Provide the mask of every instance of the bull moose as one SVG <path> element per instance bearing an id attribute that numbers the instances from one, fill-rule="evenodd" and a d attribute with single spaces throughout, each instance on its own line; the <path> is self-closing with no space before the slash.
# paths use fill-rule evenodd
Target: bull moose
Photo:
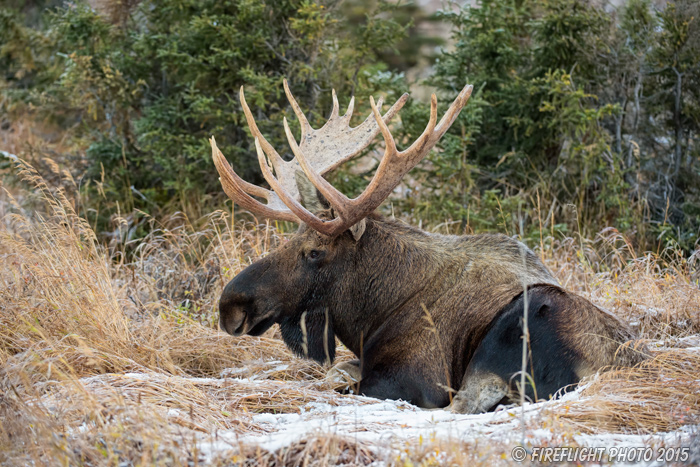
<path id="1" fill-rule="evenodd" d="M 382 116 L 380 103 L 370 98 L 372 113 L 356 128 L 349 127 L 355 98 L 341 117 L 335 90 L 330 118 L 321 129 L 313 129 L 284 81 L 284 90 L 301 126 L 301 140 L 298 144 L 284 118 L 284 129 L 295 158 L 286 162 L 260 132 L 240 88 L 240 99 L 255 145 L 262 174 L 273 190 L 247 183 L 235 173 L 211 138 L 213 158 L 226 194 L 242 207 L 262 216 L 301 224 L 296 235 L 272 253 L 247 267 L 225 286 L 220 299 L 219 327 L 231 335 L 260 335 L 278 322 L 284 342 L 294 353 L 322 362 L 333 362 L 337 338 L 359 358 L 342 366 L 358 377 L 360 394 L 383 399 L 402 399 L 424 408 L 447 407 L 462 413 L 484 412 L 518 394 L 514 376 L 521 373 L 525 311 L 529 330 L 526 396 L 532 399 L 548 397 L 604 367 L 632 365 L 641 358 L 631 345 L 621 345 L 635 338 L 631 330 L 616 317 L 584 299 L 563 289 L 538 257 L 521 242 L 501 234 L 453 236 L 430 233 L 374 213 L 410 169 L 419 163 L 449 128 L 471 96 L 472 86 L 466 85 L 438 123 L 436 96 L 432 95 L 429 123 L 419 138 L 404 151 L 398 150 L 387 124 L 409 98 L 406 93 Z M 381 131 L 385 152 L 371 182 L 357 198 L 350 199 L 333 187 L 323 176 L 365 149 Z"/>

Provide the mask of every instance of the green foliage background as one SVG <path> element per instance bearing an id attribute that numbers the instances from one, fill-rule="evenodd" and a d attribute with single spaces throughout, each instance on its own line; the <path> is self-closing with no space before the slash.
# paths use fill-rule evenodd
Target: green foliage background
<path id="1" fill-rule="evenodd" d="M 443 110 L 466 82 L 476 85 L 471 101 L 440 146 L 413 174 L 415 180 L 397 207 L 425 223 L 455 222 L 464 230 L 495 230 L 537 238 L 576 231 L 591 235 L 610 225 L 627 234 L 641 248 L 660 249 L 670 244 L 690 253 L 697 248 L 700 219 L 700 146 L 700 5 L 693 0 L 681 0 L 659 9 L 647 0 L 630 0 L 613 12 L 583 0 L 483 0 L 472 7 L 450 6 L 430 19 L 415 6 L 378 1 L 244 0 L 125 0 L 92 4 L 55 1 L 16 2 L 0 10 L 0 110 L 6 120 L 29 113 L 61 127 L 75 146 L 70 169 L 81 178 L 85 213 L 105 232 L 114 211 L 160 215 L 180 209 L 191 216 L 219 207 L 223 199 L 206 140 L 212 133 L 241 176 L 257 184 L 262 181 L 237 97 L 241 85 L 263 132 L 282 153 L 286 147 L 280 119 L 292 114 L 280 84 L 287 77 L 295 95 L 319 126 L 330 106 L 330 89 L 335 88 L 344 106 L 352 93 L 360 98 L 357 121 L 368 112 L 366 95 L 384 95 L 388 103 L 415 86 L 436 90 Z M 420 134 L 427 119 L 427 99 L 413 99 L 402 111 L 396 139 L 404 144 Z M 334 176 L 335 184 L 350 193 L 357 192 L 372 173 L 353 178 L 346 171 Z M 451 40 L 446 45 L 419 26 L 439 21 L 451 27 Z M 411 83 L 410 69 L 434 64 L 429 79 Z"/>

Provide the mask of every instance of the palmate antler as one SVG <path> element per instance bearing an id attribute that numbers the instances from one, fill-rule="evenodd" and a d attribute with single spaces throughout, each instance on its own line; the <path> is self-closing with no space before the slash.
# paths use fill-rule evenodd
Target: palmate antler
<path id="1" fill-rule="evenodd" d="M 253 135 L 261 169 L 266 180 L 274 192 L 243 181 L 226 161 L 212 137 L 211 142 L 213 157 L 225 192 L 237 203 L 250 211 L 269 218 L 305 223 L 319 232 L 331 236 L 339 235 L 374 211 L 389 195 L 407 172 L 422 160 L 452 124 L 471 95 L 472 85 L 465 86 L 437 125 L 437 98 L 432 94 L 430 119 L 422 135 L 405 151 L 398 151 L 387 124 L 406 102 L 409 94 L 405 94 L 381 117 L 381 98 L 377 104 L 370 98 L 372 112 L 361 125 L 355 128 L 348 127 L 354 106 L 354 96 L 345 115 L 340 116 L 337 98 L 333 90 L 333 107 L 330 118 L 323 127 L 317 130 L 312 129 L 291 93 L 285 79 L 284 84 L 285 92 L 301 125 L 301 143 L 296 143 L 285 117 L 284 128 L 295 158 L 285 162 L 259 131 L 245 100 L 242 87 L 240 98 L 250 130 Z M 362 194 L 350 200 L 324 179 L 323 175 L 355 156 L 368 146 L 380 131 L 386 144 L 384 156 L 374 176 Z M 295 179 L 296 170 L 302 170 L 311 182 L 328 201 L 337 215 L 334 219 L 322 219 L 301 206 Z M 265 198 L 268 204 L 258 202 L 253 196 Z M 265 156 L 271 161 L 272 170 Z"/>

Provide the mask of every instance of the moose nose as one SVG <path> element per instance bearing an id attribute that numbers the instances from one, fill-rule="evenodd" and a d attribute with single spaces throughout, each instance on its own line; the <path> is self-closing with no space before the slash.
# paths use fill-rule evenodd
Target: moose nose
<path id="1" fill-rule="evenodd" d="M 260 317 L 257 309 L 265 300 L 265 296 L 260 294 L 261 286 L 261 277 L 269 268 L 269 261 L 265 258 L 249 266 L 239 273 L 224 287 L 219 304 L 219 325 L 222 330 L 235 336 L 239 336 L 247 332 L 258 323 Z"/>
<path id="2" fill-rule="evenodd" d="M 235 290 L 230 282 L 225 288 L 222 294 L 219 304 L 219 328 L 230 334 L 236 336 L 242 335 L 246 330 L 246 324 L 248 316 L 248 310 L 252 309 L 254 299 L 248 295 Z"/>
<path id="3" fill-rule="evenodd" d="M 230 309 L 226 312 L 222 312 L 220 308 L 219 327 L 227 333 L 236 336 L 243 335 L 247 313 L 240 308 L 236 308 Z"/>

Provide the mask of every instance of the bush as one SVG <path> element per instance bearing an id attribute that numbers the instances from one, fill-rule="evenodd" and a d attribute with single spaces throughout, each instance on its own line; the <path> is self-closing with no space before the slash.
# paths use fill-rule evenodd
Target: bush
<path id="1" fill-rule="evenodd" d="M 386 67 L 374 58 L 392 48 L 408 26 L 377 17 L 394 7 L 382 2 L 368 11 L 358 29 L 345 29 L 331 5 L 305 0 L 272 1 L 150 0 L 139 2 L 109 3 L 99 12 L 83 4 L 68 4 L 48 14 L 45 27 L 28 28 L 21 25 L 19 12 L 3 11 L 5 44 L 3 58 L 8 65 L 5 75 L 5 93 L 13 98 L 12 103 L 63 119 L 65 127 L 73 127 L 73 140 L 87 142 L 86 160 L 87 180 L 103 183 L 99 190 L 112 208 L 119 202 L 122 213 L 138 209 L 153 213 L 157 206 L 199 215 L 198 203 L 206 193 L 222 193 L 211 160 L 207 138 L 215 134 L 220 147 L 242 176 L 253 182 L 262 181 L 237 94 L 245 84 L 247 100 L 258 117 L 258 125 L 271 142 L 281 149 L 287 147 L 279 115 L 292 113 L 282 90 L 282 80 L 287 77 L 297 98 L 311 109 L 312 123 L 330 108 L 330 88 L 334 86 L 344 95 L 352 90 L 363 95 L 373 92 L 371 76 Z M 25 54 L 41 54 L 41 63 L 30 56 Z"/>
<path id="2" fill-rule="evenodd" d="M 432 82 L 444 95 L 454 95 L 466 81 L 477 85 L 475 96 L 443 142 L 443 152 L 434 157 L 423 180 L 432 186 L 431 194 L 418 205 L 421 217 L 482 219 L 478 229 L 502 230 L 504 221 L 511 232 L 518 232 L 523 218 L 543 217 L 545 225 L 525 221 L 539 235 L 542 227 L 554 227 L 558 218 L 590 235 L 611 224 L 634 236 L 643 247 L 663 247 L 665 242 L 678 243 L 688 252 L 695 248 L 700 221 L 695 213 L 700 205 L 697 132 L 700 121 L 698 83 L 700 79 L 700 10 L 696 2 L 669 3 L 665 10 L 653 10 L 648 0 L 632 0 L 615 13 L 594 7 L 582 0 L 548 0 L 544 2 L 503 0 L 484 0 L 471 7 L 443 13 L 443 18 L 452 24 L 455 49 L 440 55 Z M 496 192 L 500 201 L 495 204 L 486 201 Z M 441 200 L 459 200 L 450 206 Z"/>

